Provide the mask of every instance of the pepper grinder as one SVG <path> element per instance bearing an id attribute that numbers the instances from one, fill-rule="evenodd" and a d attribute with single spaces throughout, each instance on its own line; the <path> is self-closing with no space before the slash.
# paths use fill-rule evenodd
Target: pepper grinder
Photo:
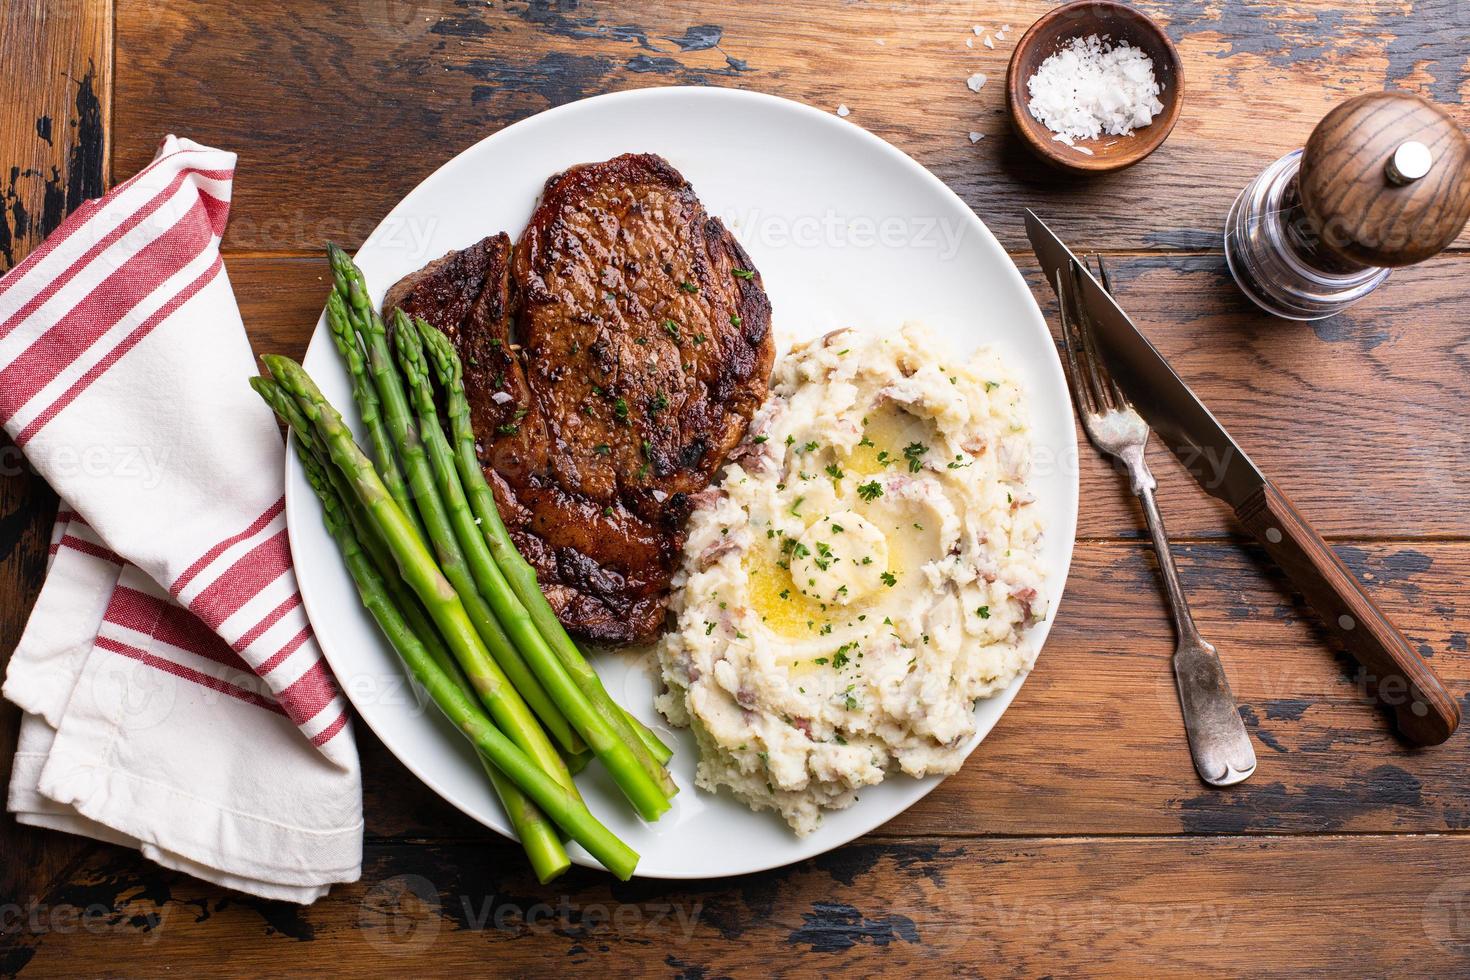
<path id="1" fill-rule="evenodd" d="M 1239 194 L 1227 218 L 1224 246 L 1228 264 L 1238 285 L 1257 305 L 1277 316 L 1298 321 L 1331 317 L 1369 294 L 1387 279 L 1391 268 L 1421 263 L 1450 245 L 1470 217 L 1470 141 L 1445 110 L 1424 98 L 1405 92 L 1384 92 L 1355 97 L 1334 108 L 1314 129 L 1305 147 L 1274 161 Z"/>

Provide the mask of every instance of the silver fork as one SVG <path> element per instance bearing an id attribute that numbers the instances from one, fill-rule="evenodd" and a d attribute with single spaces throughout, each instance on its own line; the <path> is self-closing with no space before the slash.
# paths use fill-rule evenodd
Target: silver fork
<path id="1" fill-rule="evenodd" d="M 1155 497 L 1156 482 L 1145 460 L 1145 450 L 1151 430 L 1132 406 L 1097 355 L 1092 328 L 1081 302 L 1076 279 L 1082 271 L 1074 260 L 1068 278 L 1058 269 L 1056 286 L 1068 371 L 1083 425 L 1091 442 L 1101 451 L 1120 460 L 1127 468 L 1133 492 L 1141 501 L 1158 560 L 1178 639 L 1173 665 L 1191 753 L 1196 770 L 1205 783 L 1225 787 L 1246 780 L 1255 770 L 1257 762 L 1215 647 L 1199 635 L 1184 595 Z M 1101 284 L 1111 294 L 1111 283 L 1101 256 L 1094 256 Z"/>

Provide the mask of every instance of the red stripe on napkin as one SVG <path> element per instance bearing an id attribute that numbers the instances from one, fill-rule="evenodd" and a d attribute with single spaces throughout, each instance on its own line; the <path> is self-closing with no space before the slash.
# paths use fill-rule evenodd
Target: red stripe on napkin
<path id="1" fill-rule="evenodd" d="M 223 270 L 222 260 L 216 258 L 210 267 L 128 335 L 91 368 L 61 396 L 15 437 L 14 441 L 23 448 L 41 428 L 53 419 L 124 355 L 161 323 L 218 276 Z"/>
<path id="2" fill-rule="evenodd" d="M 16 326 L 23 322 L 62 288 L 96 260 L 100 255 L 153 214 L 178 191 L 184 180 L 191 175 L 216 172 L 190 168 L 182 171 L 168 185 L 89 249 L 58 276 L 47 284 L 13 314 L 0 323 L 0 339 L 4 339 Z M 202 203 L 213 227 L 216 216 L 209 202 L 224 206 L 227 216 L 229 202 L 221 202 L 216 198 L 210 197 Z M 9 283 L 13 280 L 8 276 L 4 283 Z"/>
<path id="3" fill-rule="evenodd" d="M 255 692 L 177 663 L 103 635 L 99 635 L 94 642 L 97 647 L 129 658 L 138 662 L 209 689 L 225 694 L 268 711 L 290 716 L 282 707 Z"/>

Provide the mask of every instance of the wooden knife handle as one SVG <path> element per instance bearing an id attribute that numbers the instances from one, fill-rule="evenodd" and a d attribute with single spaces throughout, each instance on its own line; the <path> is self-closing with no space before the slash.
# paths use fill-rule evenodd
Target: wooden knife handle
<path id="1" fill-rule="evenodd" d="M 1360 582 L 1280 490 L 1268 481 L 1235 511 L 1237 516 L 1314 608 L 1328 629 L 1365 669 L 1380 701 L 1393 709 L 1400 734 L 1414 743 L 1425 745 L 1442 743 L 1455 731 L 1459 721 L 1459 707 L 1436 674 L 1369 597 Z"/>

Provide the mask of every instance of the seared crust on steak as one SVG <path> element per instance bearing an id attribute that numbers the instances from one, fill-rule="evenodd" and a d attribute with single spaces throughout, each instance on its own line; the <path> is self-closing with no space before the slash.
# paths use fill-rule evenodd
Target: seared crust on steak
<path id="1" fill-rule="evenodd" d="M 535 566 L 544 592 L 566 626 L 582 636 L 611 643 L 650 639 L 660 629 L 692 495 L 704 489 L 744 433 L 748 420 L 766 395 L 774 351 L 770 330 L 770 305 L 748 256 L 718 219 L 708 216 L 688 183 L 662 157 L 632 154 L 572 168 L 551 178 L 514 253 L 502 234 L 438 260 L 392 287 L 383 306 L 422 316 L 451 335 L 463 358 L 479 454 L 517 548 Z"/>

